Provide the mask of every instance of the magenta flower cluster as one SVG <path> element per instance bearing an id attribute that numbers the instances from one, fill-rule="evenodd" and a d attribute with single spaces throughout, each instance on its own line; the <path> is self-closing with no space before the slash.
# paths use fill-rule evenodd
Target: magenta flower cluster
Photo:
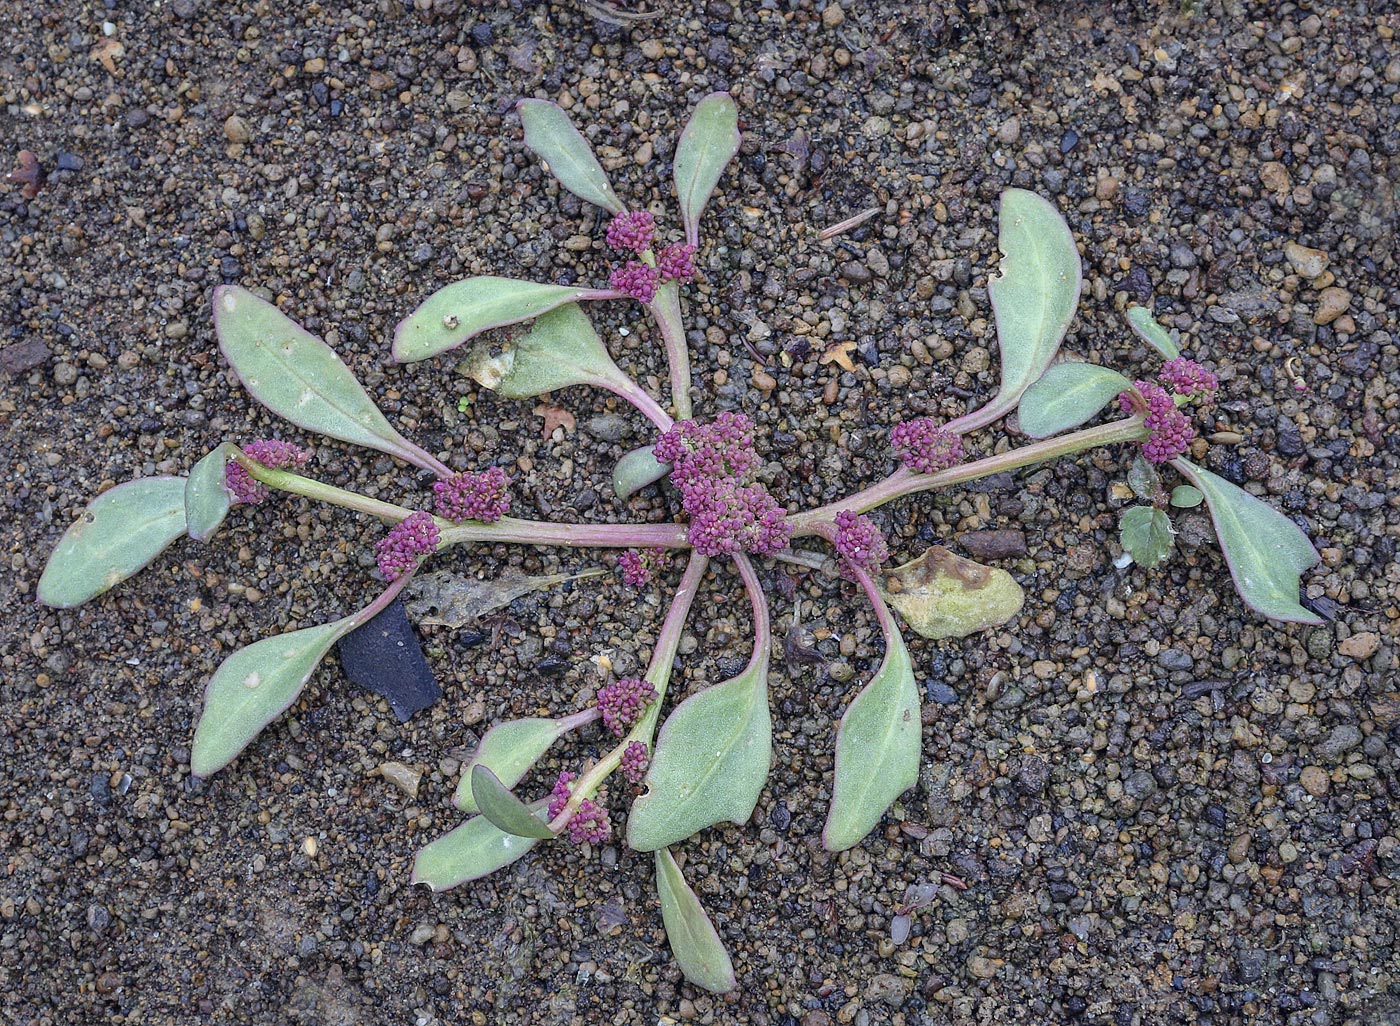
<path id="1" fill-rule="evenodd" d="M 630 251 L 640 254 L 651 248 L 655 230 L 654 216 L 648 211 L 623 211 L 613 217 L 606 229 L 606 242 L 613 249 L 622 252 Z"/>
<path id="2" fill-rule="evenodd" d="M 568 771 L 561 771 L 553 787 L 547 809 L 547 818 L 552 821 L 562 813 L 571 797 L 571 790 L 569 786 L 577 777 L 575 773 Z"/>
<path id="3" fill-rule="evenodd" d="M 1199 402 L 1209 402 L 1215 398 L 1219 388 L 1217 376 L 1201 365 L 1185 357 L 1178 357 L 1164 364 L 1157 379 L 1177 394 Z"/>
<path id="4" fill-rule="evenodd" d="M 622 678 L 600 689 L 597 696 L 597 703 L 605 725 L 615 736 L 622 737 L 631 729 L 643 712 L 657 697 L 655 686 L 645 678 Z"/>
<path id="5" fill-rule="evenodd" d="M 1152 463 L 1165 463 L 1185 453 L 1196 433 L 1189 419 L 1178 407 L 1174 398 L 1158 384 L 1138 379 L 1134 384 L 1134 391 L 1121 393 L 1119 397 L 1120 409 L 1126 413 L 1144 413 L 1144 426 L 1149 432 L 1149 437 L 1143 445 L 1143 455 Z"/>
<path id="6" fill-rule="evenodd" d="M 631 260 L 620 267 L 614 268 L 610 275 L 609 284 L 612 289 L 625 294 L 642 303 L 648 303 L 654 298 L 659 282 L 659 272 L 656 268 L 639 261 Z"/>
<path id="7" fill-rule="evenodd" d="M 660 437 L 652 452 L 659 461 L 672 465 L 670 480 L 682 493 L 683 506 L 690 520 L 688 539 L 695 549 L 705 555 L 728 555 L 742 551 L 768 556 L 787 546 L 791 532 L 782 509 L 763 485 L 748 481 L 761 463 L 754 445 L 753 423 L 743 414 L 722 413 L 713 422 L 681 421 Z"/>
<path id="8" fill-rule="evenodd" d="M 501 467 L 492 467 L 482 472 L 461 472 L 448 479 L 435 482 L 433 486 L 436 515 L 453 522 L 474 521 L 493 523 L 501 519 L 509 509 L 510 499 L 507 489 L 511 481 Z"/>
<path id="9" fill-rule="evenodd" d="M 579 804 L 574 815 L 568 822 L 567 830 L 570 841 L 577 845 L 585 843 L 600 844 L 608 840 L 611 835 L 611 826 L 606 809 L 589 799 L 583 799 Z"/>
<path id="10" fill-rule="evenodd" d="M 304 465 L 311 459 L 312 451 L 288 442 L 277 440 L 257 439 L 242 447 L 243 453 L 249 458 L 271 469 L 294 469 Z M 260 503 L 268 497 L 269 490 L 250 475 L 246 468 L 235 460 L 231 460 L 225 467 L 225 485 L 234 501 L 245 503 Z"/>
<path id="11" fill-rule="evenodd" d="M 961 437 L 945 429 L 931 418 L 918 418 L 897 424 L 891 429 L 890 440 L 893 450 L 905 467 L 915 472 L 931 474 L 955 465 L 961 461 L 964 455 Z"/>
<path id="12" fill-rule="evenodd" d="M 628 743 L 621 757 L 620 768 L 628 780 L 634 783 L 639 783 L 645 775 L 649 761 L 648 749 L 645 743 L 635 740 Z"/>
<path id="13" fill-rule="evenodd" d="M 387 580 L 393 581 L 414 570 L 421 559 L 435 550 L 439 540 L 439 530 L 431 515 L 421 510 L 412 514 L 391 529 L 388 535 L 378 542 L 375 549 L 379 569 Z"/>
<path id="14" fill-rule="evenodd" d="M 667 246 L 662 249 L 658 258 L 658 271 L 662 281 L 690 282 L 695 278 L 694 256 L 697 248 L 693 245 L 684 243 L 676 243 Z"/>
<path id="15" fill-rule="evenodd" d="M 834 545 L 849 571 L 870 572 L 878 568 L 888 557 L 888 548 L 880 530 L 869 517 L 849 511 L 840 511 L 835 516 L 836 535 Z"/>
<path id="16" fill-rule="evenodd" d="M 667 552 L 663 549 L 650 549 L 648 550 L 627 550 L 621 553 L 618 559 L 624 583 L 631 587 L 641 587 L 651 582 L 656 573 L 664 569 L 667 563 Z"/>

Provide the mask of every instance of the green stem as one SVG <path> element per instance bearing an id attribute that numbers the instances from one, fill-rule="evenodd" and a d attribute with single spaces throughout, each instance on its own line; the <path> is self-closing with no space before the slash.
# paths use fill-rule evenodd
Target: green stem
<path id="1" fill-rule="evenodd" d="M 267 467 L 238 452 L 234 457 L 254 479 L 272 488 L 339 506 L 348 509 L 396 522 L 404 520 L 416 511 L 283 470 Z"/>
<path id="2" fill-rule="evenodd" d="M 412 572 L 406 573 L 390 583 L 382 593 L 372 602 L 346 619 L 354 625 L 349 629 L 355 629 L 370 621 L 387 607 L 402 590 L 412 578 L 416 568 Z"/>
<path id="3" fill-rule="evenodd" d="M 671 429 L 674 423 L 671 417 L 659 403 L 637 383 L 623 373 L 619 381 L 612 378 L 600 378 L 595 381 L 597 385 L 621 397 L 639 411 L 663 433 Z"/>
<path id="4" fill-rule="evenodd" d="M 923 474 L 900 469 L 879 483 L 837 502 L 810 511 L 789 516 L 786 521 L 793 527 L 793 538 L 823 533 L 821 525 L 833 522 L 836 514 L 844 510 L 863 513 L 901 497 L 924 491 L 953 486 L 1105 445 L 1144 440 L 1148 434 L 1139 415 L 1107 424 L 1074 432 L 959 465 L 931 474 Z"/>
<path id="5" fill-rule="evenodd" d="M 652 301 L 647 307 L 655 319 L 663 337 L 668 361 L 673 402 L 677 420 L 688 420 L 692 418 L 691 389 L 691 370 L 679 300 L 679 286 L 673 282 L 660 286 Z"/>
<path id="6" fill-rule="evenodd" d="M 491 524 L 473 522 L 450 524 L 440 521 L 440 549 L 466 542 L 489 542 L 551 546 L 605 548 L 650 548 L 689 549 L 686 526 L 678 524 L 639 525 L 584 524 L 556 524 L 505 517 Z"/>
<path id="7" fill-rule="evenodd" d="M 771 627 L 769 612 L 763 589 L 751 561 L 745 553 L 739 552 L 733 558 L 744 584 L 752 605 L 755 637 L 752 655 L 744 673 L 748 674 L 756 672 L 766 661 L 771 643 L 770 635 Z"/>
<path id="8" fill-rule="evenodd" d="M 893 650 L 891 638 L 898 633 L 898 627 L 877 585 L 871 575 L 863 569 L 848 563 L 847 569 L 861 586 L 873 608 L 885 639 L 888 653 Z"/>

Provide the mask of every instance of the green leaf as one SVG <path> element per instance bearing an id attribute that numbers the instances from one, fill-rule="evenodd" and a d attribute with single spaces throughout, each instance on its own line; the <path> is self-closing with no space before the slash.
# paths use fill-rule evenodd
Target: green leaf
<path id="1" fill-rule="evenodd" d="M 1133 305 L 1126 310 L 1126 318 L 1132 331 L 1144 342 L 1153 348 L 1166 359 L 1170 360 L 1180 356 L 1180 349 L 1162 325 L 1156 321 L 1148 307 Z"/>
<path id="2" fill-rule="evenodd" d="M 1081 425 L 1097 414 L 1122 392 L 1132 388 L 1131 381 L 1116 371 L 1083 362 L 1065 362 L 1051 366 L 1021 397 L 1018 410 L 1020 428 L 1033 438 L 1044 438 Z"/>
<path id="3" fill-rule="evenodd" d="M 1203 494 L 1193 486 L 1182 485 L 1174 488 L 1170 496 L 1170 503 L 1173 507 L 1182 508 L 1193 508 L 1200 505 L 1204 498 Z"/>
<path id="4" fill-rule="evenodd" d="M 528 333 L 501 346 L 480 345 L 456 368 L 483 386 L 509 398 L 526 398 L 572 385 L 587 384 L 609 387 L 628 387 L 628 381 L 611 359 L 588 318 L 576 304 L 569 304 L 539 316 Z"/>
<path id="5" fill-rule="evenodd" d="M 228 764 L 270 723 L 288 709 L 297 699 L 313 672 L 332 645 L 358 623 L 353 615 L 337 621 L 268 638 L 237 651 L 224 660 L 207 686 L 204 704 L 192 743 L 191 770 L 196 777 L 208 777 Z"/>
<path id="6" fill-rule="evenodd" d="M 37 587 L 38 602 L 54 608 L 73 608 L 106 591 L 145 567 L 176 539 L 186 532 L 185 478 L 165 476 L 140 479 L 119 485 L 96 497 L 61 538 L 47 562 Z"/>
<path id="7" fill-rule="evenodd" d="M 1001 197 L 999 245 L 1002 252 L 999 276 L 990 279 L 988 289 L 995 315 L 1001 355 L 1001 383 L 998 393 L 986 407 L 945 424 L 948 429 L 963 432 L 988 425 L 1016 408 L 1024 391 L 1045 372 L 1056 354 L 1077 308 L 1082 282 L 1079 255 L 1067 223 L 1050 202 L 1028 191 L 1010 188 Z"/>
<path id="8" fill-rule="evenodd" d="M 420 361 L 457 347 L 483 331 L 522 322 L 579 299 L 596 298 L 605 294 L 586 287 L 562 286 L 491 276 L 481 276 L 449 284 L 434 293 L 396 327 L 392 351 L 394 359 L 401 363 Z"/>
<path id="9" fill-rule="evenodd" d="M 1300 575 L 1321 560 L 1307 536 L 1293 521 L 1242 489 L 1178 457 L 1171 464 L 1203 493 L 1237 591 L 1250 608 L 1274 620 L 1320 625 L 1323 621 L 1298 603 Z"/>
<path id="10" fill-rule="evenodd" d="M 1120 520 L 1120 542 L 1127 553 L 1140 565 L 1147 568 L 1155 567 L 1167 557 L 1173 545 L 1174 530 L 1166 513 L 1151 506 L 1133 506 L 1123 511 Z"/>
<path id="11" fill-rule="evenodd" d="M 525 129 L 525 145 L 547 163 L 549 170 L 564 188 L 579 198 L 616 214 L 625 207 L 613 191 L 606 174 L 594 155 L 591 147 L 574 125 L 566 112 L 554 102 L 535 99 L 523 99 L 516 105 Z"/>
<path id="12" fill-rule="evenodd" d="M 771 723 L 768 699 L 768 660 L 763 656 L 756 665 L 739 676 L 706 689 L 680 703 L 662 726 L 645 782 L 649 790 L 635 801 L 628 815 L 627 836 L 629 846 L 638 851 L 655 851 L 722 821 L 744 824 L 752 816 L 769 771 L 771 755 Z"/>
<path id="13" fill-rule="evenodd" d="M 740 142 L 737 105 L 727 93 L 717 92 L 708 95 L 697 104 L 678 142 L 674 160 L 674 177 L 681 215 L 689 244 L 698 244 L 698 224 L 705 207 L 727 165 L 737 152 Z"/>
<path id="14" fill-rule="evenodd" d="M 612 479 L 614 491 L 620 501 L 625 501 L 642 488 L 659 480 L 670 472 L 671 466 L 658 461 L 653 454 L 653 445 L 647 445 L 631 451 L 620 458 L 614 468 Z"/>
<path id="15" fill-rule="evenodd" d="M 695 985 L 717 994 L 727 993 L 736 987 L 737 983 L 731 960 L 716 930 L 692 889 L 687 884 L 669 849 L 663 848 L 655 853 L 657 887 L 661 903 L 663 920 L 671 950 L 686 979 Z"/>
<path id="16" fill-rule="evenodd" d="M 486 876 L 518 860 L 538 843 L 538 838 L 517 836 L 502 831 L 483 816 L 476 816 L 424 847 L 415 858 L 411 882 L 427 884 L 433 891 L 445 890 Z M 545 807 L 542 801 L 537 807 Z"/>
<path id="17" fill-rule="evenodd" d="M 538 809 L 533 809 L 515 796 L 487 766 L 479 763 L 473 766 L 470 776 L 472 794 L 476 804 L 486 818 L 503 831 L 517 836 L 547 839 L 555 836 L 548 826 L 538 815 Z"/>
<path id="18" fill-rule="evenodd" d="M 505 788 L 513 788 L 555 741 L 570 731 L 596 717 L 596 713 L 591 710 L 582 714 L 559 718 L 527 718 L 500 723 L 488 730 L 469 763 L 465 766 L 453 799 L 458 808 L 469 813 L 478 811 L 472 790 L 472 771 L 476 765 L 487 766 Z"/>
<path id="19" fill-rule="evenodd" d="M 1140 454 L 1135 456 L 1129 468 L 1127 476 L 1128 483 L 1133 492 L 1138 498 L 1150 500 L 1154 499 L 1161 490 L 1161 484 L 1160 477 L 1152 464 Z"/>
<path id="20" fill-rule="evenodd" d="M 220 286 L 214 295 L 214 323 L 222 352 L 249 392 L 268 409 L 294 424 L 329 437 L 385 452 L 415 464 L 420 451 L 393 429 L 348 368 L 328 345 L 299 326 L 269 303 L 238 286 Z"/>
<path id="21" fill-rule="evenodd" d="M 833 795 L 823 834 L 823 846 L 833 852 L 853 847 L 877 826 L 884 813 L 900 795 L 917 783 L 921 749 L 921 723 L 918 691 L 908 650 L 896 629 L 886 632 L 887 653 L 878 673 L 848 706 L 837 732 Z"/>
<path id="22" fill-rule="evenodd" d="M 225 484 L 226 464 L 239 449 L 233 443 L 224 442 L 201 459 L 191 470 L 184 492 L 185 514 L 189 536 L 201 542 L 207 542 L 226 518 L 231 505 L 231 499 Z"/>

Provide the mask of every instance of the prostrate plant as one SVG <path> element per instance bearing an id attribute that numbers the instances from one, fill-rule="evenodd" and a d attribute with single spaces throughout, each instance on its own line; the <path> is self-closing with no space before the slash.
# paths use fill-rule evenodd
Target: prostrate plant
<path id="1" fill-rule="evenodd" d="M 404 363 L 438 356 L 496 328 L 532 322 L 513 337 L 480 339 L 462 363 L 478 383 L 507 397 L 525 398 L 571 385 L 600 386 L 627 401 L 654 426 L 654 441 L 621 459 L 613 478 L 620 497 L 668 476 L 684 523 L 634 526 L 544 523 L 508 517 L 510 482 L 503 467 L 456 469 L 395 431 L 334 352 L 265 301 L 238 287 L 214 291 L 214 322 L 224 356 L 253 396 L 292 424 L 334 439 L 379 450 L 434 475 L 432 494 L 399 506 L 324 483 L 303 473 L 313 453 L 284 441 L 222 442 L 184 477 L 149 478 L 120 485 L 95 499 L 59 543 L 38 585 L 40 601 L 61 608 L 84 603 L 139 570 L 182 534 L 207 541 L 235 504 L 256 504 L 278 490 L 342 506 L 393 525 L 374 548 L 384 587 L 364 608 L 331 623 L 274 636 L 230 655 L 212 676 L 195 733 L 191 770 L 202 777 L 220 770 L 295 700 L 330 645 L 389 606 L 426 560 L 453 546 L 476 542 L 616 548 L 624 581 L 637 588 L 653 583 L 675 549 L 687 557 L 645 673 L 601 686 L 595 708 L 495 724 L 465 767 L 453 802 L 472 817 L 419 852 L 413 878 L 440 890 L 478 879 L 521 857 L 542 839 L 596 845 L 613 836 L 614 815 L 638 780 L 646 786 L 627 816 L 625 839 L 634 850 L 654 852 L 664 925 L 679 965 L 691 982 L 718 992 L 736 985 L 729 955 L 669 849 L 711 826 L 750 820 L 767 777 L 773 745 L 769 703 L 770 614 L 755 556 L 825 563 L 791 545 L 814 537 L 833 547 L 838 568 L 868 598 L 884 638 L 885 659 L 840 718 L 823 844 L 835 852 L 859 843 L 918 778 L 921 750 L 919 695 L 909 653 L 887 600 L 925 637 L 959 636 L 1007 622 L 1024 598 L 1012 577 L 933 547 L 912 563 L 886 570 L 887 542 L 867 513 L 891 501 L 1110 445 L 1141 445 L 1128 476 L 1133 490 L 1151 503 L 1124 513 L 1122 542 L 1132 559 L 1149 568 L 1164 557 L 1173 533 L 1164 508 L 1206 502 L 1239 593 L 1250 607 L 1277 621 L 1318 622 L 1299 602 L 1299 575 L 1319 558 L 1300 528 L 1262 502 L 1183 458 L 1195 435 L 1187 411 L 1215 396 L 1215 375 L 1180 355 L 1170 337 L 1142 307 L 1128 311 L 1131 328 L 1169 360 L 1153 382 L 1082 362 L 1054 362 L 1081 296 L 1080 261 L 1069 228 L 1050 203 L 1029 192 L 1011 189 L 1001 197 L 1001 273 L 988 284 L 1000 345 L 1002 383 L 990 403 L 942 425 L 926 417 L 894 425 L 890 443 L 900 466 L 884 480 L 821 508 L 790 514 L 754 475 L 761 462 L 753 422 L 736 411 L 694 420 L 679 289 L 695 275 L 701 213 L 739 143 L 736 108 L 727 95 L 701 100 L 676 146 L 674 177 L 685 240 L 660 245 L 655 215 L 623 205 L 591 150 L 561 108 L 539 99 L 520 103 L 526 142 L 566 189 L 610 215 L 605 240 L 621 256 L 602 287 L 565 286 L 490 276 L 450 284 L 429 297 L 394 333 L 393 355 Z M 754 647 L 742 673 L 686 697 L 663 719 L 680 638 L 710 566 L 733 568 L 753 608 Z M 666 352 L 671 389 L 669 409 L 615 364 L 580 303 L 615 300 L 638 302 L 654 320 Z M 600 719 L 612 746 L 523 801 L 512 792 L 558 740 Z M 970 460 L 965 436 L 1015 411 L 1033 443 Z M 1190 483 L 1165 493 L 1156 467 L 1170 465 Z M 1116 401 L 1119 419 L 1083 427 Z M 608 788 L 618 770 L 628 784 Z"/>

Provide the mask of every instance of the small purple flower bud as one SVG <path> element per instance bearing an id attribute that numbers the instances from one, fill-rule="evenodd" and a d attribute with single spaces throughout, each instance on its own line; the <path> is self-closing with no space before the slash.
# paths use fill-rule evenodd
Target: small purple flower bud
<path id="1" fill-rule="evenodd" d="M 468 520 L 490 523 L 500 520 L 509 509 L 510 499 L 507 489 L 511 481 L 501 467 L 491 467 L 485 471 L 459 473 L 448 479 L 435 482 L 433 486 L 436 514 L 444 519 L 458 523 Z"/>
<path id="2" fill-rule="evenodd" d="M 1209 402 L 1215 398 L 1219 386 L 1217 376 L 1201 365 L 1184 357 L 1178 357 L 1164 364 L 1158 376 L 1159 380 L 1170 388 L 1175 394 L 1187 397 L 1195 401 Z"/>
<path id="3" fill-rule="evenodd" d="M 887 545 L 879 529 L 869 517 L 849 511 L 840 511 L 835 516 L 836 533 L 835 548 L 849 568 L 869 572 L 879 567 L 888 557 Z"/>
<path id="4" fill-rule="evenodd" d="M 1143 455 L 1152 463 L 1165 463 L 1185 453 L 1196 434 L 1189 419 L 1177 406 L 1175 399 L 1159 385 L 1143 380 L 1136 380 L 1133 392 L 1125 391 L 1119 395 L 1120 408 L 1126 413 L 1144 413 L 1144 426 L 1149 432 L 1149 437 L 1143 446 Z"/>
<path id="5" fill-rule="evenodd" d="M 960 463 L 964 456 L 961 436 L 944 429 L 931 418 L 918 418 L 897 424 L 892 428 L 890 436 L 891 445 L 900 461 L 909 469 L 921 473 L 934 473 Z"/>
<path id="6" fill-rule="evenodd" d="M 258 439 L 250 442 L 242 448 L 244 455 L 264 466 L 274 469 L 299 468 L 309 461 L 313 454 L 311 450 L 280 440 Z M 268 497 L 270 490 L 250 475 L 246 468 L 235 460 L 231 460 L 225 467 L 225 484 L 234 501 L 246 503 L 260 503 Z"/>
<path id="7" fill-rule="evenodd" d="M 641 587 L 651 582 L 657 572 L 665 568 L 667 560 L 666 550 L 661 549 L 627 550 L 621 553 L 618 560 L 624 583 L 632 587 Z"/>
<path id="8" fill-rule="evenodd" d="M 605 842 L 611 835 L 611 824 L 609 820 L 607 810 L 587 798 L 580 802 L 574 815 L 569 822 L 567 828 L 570 841 L 576 845 L 587 842 L 597 844 Z"/>
<path id="9" fill-rule="evenodd" d="M 639 261 L 628 261 L 625 265 L 614 269 L 611 273 L 609 283 L 612 289 L 626 294 L 642 303 L 649 303 L 654 297 L 657 289 L 659 277 L 657 269 Z"/>
<path id="10" fill-rule="evenodd" d="M 645 775 L 649 762 L 649 756 L 646 744 L 640 741 L 633 741 L 628 743 L 621 758 L 620 765 L 621 770 L 628 780 L 634 783 L 639 783 Z"/>
<path id="11" fill-rule="evenodd" d="M 378 542 L 375 549 L 379 569 L 387 580 L 393 581 L 414 570 L 422 557 L 435 551 L 440 536 L 437 526 L 430 514 L 420 511 L 414 513 L 392 528 L 387 536 Z"/>
<path id="12" fill-rule="evenodd" d="M 577 778 L 577 774 L 567 771 L 561 771 L 552 790 L 549 804 L 547 808 L 547 818 L 551 821 L 559 816 L 564 810 L 571 796 L 570 784 Z"/>
<path id="13" fill-rule="evenodd" d="M 621 252 L 630 251 L 640 254 L 650 249 L 654 235 L 655 224 L 653 215 L 647 211 L 623 211 L 612 218 L 606 230 L 606 241 L 611 248 Z"/>
<path id="14" fill-rule="evenodd" d="M 690 282 L 695 278 L 694 256 L 696 249 L 694 245 L 683 243 L 676 243 L 667 246 L 661 250 L 658 259 L 658 270 L 662 281 Z"/>
<path id="15" fill-rule="evenodd" d="M 615 736 L 622 737 L 631 729 L 643 712 L 657 697 L 657 691 L 651 682 L 643 678 L 623 678 L 600 689 L 597 696 L 597 703 L 605 725 Z"/>

